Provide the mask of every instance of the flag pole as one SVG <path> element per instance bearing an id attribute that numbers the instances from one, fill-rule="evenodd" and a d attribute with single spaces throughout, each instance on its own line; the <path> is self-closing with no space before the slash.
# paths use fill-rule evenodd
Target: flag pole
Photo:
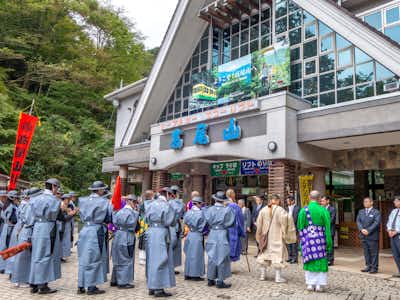
<path id="1" fill-rule="evenodd" d="M 33 98 L 31 106 L 29 111 L 29 115 L 31 115 L 34 107 L 35 101 L 35 99 Z"/>

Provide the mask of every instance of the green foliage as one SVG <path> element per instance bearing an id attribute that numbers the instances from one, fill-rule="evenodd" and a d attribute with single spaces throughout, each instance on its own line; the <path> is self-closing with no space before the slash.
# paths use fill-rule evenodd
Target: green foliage
<path id="1" fill-rule="evenodd" d="M 21 177 L 34 182 L 42 182 L 45 178 L 54 176 L 60 178 L 64 186 L 79 191 L 85 191 L 90 182 L 103 176 L 101 172 L 101 159 L 105 156 L 113 154 L 113 131 L 106 128 L 109 123 L 113 107 L 104 101 L 103 96 L 123 82 L 132 82 L 148 75 L 157 50 L 145 51 L 141 36 L 122 12 L 111 6 L 106 6 L 97 0 L 31 0 L 7 1 L 0 0 L 0 172 L 8 175 L 13 153 L 19 112 L 30 105 L 34 97 L 42 126 L 37 128 L 32 143 Z"/>

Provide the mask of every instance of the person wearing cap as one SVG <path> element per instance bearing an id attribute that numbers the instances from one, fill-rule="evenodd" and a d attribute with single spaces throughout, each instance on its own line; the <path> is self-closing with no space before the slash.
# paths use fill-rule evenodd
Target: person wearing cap
<path id="1" fill-rule="evenodd" d="M 95 181 L 88 189 L 93 193 L 87 197 L 83 197 L 79 198 L 80 218 L 83 223 L 83 227 L 79 234 L 77 245 L 78 251 L 78 260 L 79 264 L 78 273 L 78 294 L 96 295 L 105 293 L 105 291 L 97 288 L 97 285 L 107 282 L 107 274 L 109 271 L 109 260 L 107 224 L 112 222 L 112 206 L 105 192 L 108 186 L 101 181 Z"/>
<path id="2" fill-rule="evenodd" d="M 61 240 L 61 260 L 66 263 L 66 258 L 71 256 L 72 241 L 73 229 L 73 220 L 75 216 L 79 211 L 79 209 L 72 206 L 71 208 L 71 198 L 72 196 L 70 192 L 66 194 L 62 195 L 62 200 L 65 208 L 64 214 L 65 220 L 63 223 L 63 230 Z"/>
<path id="3" fill-rule="evenodd" d="M 173 249 L 173 254 L 174 268 L 182 265 L 182 239 L 183 231 L 181 221 L 183 217 L 185 210 L 185 205 L 181 199 L 179 199 L 179 193 L 181 193 L 180 188 L 174 185 L 166 189 L 168 202 L 173 209 L 175 213 L 175 219 L 173 223 L 170 228 L 171 243 L 172 251 Z M 179 274 L 179 272 L 175 270 L 175 274 Z"/>
<path id="4" fill-rule="evenodd" d="M 186 280 L 200 281 L 205 279 L 201 278 L 205 273 L 204 246 L 204 240 L 203 231 L 206 225 L 204 213 L 202 209 L 203 200 L 200 196 L 196 196 L 191 199 L 193 206 L 189 211 L 184 214 L 183 223 L 189 227 L 189 232 L 186 237 L 184 245 L 185 261 L 184 275 Z"/>
<path id="5" fill-rule="evenodd" d="M 171 246 L 170 227 L 175 221 L 176 216 L 175 212 L 164 196 L 160 195 L 156 195 L 154 200 L 145 202 L 145 215 L 146 221 L 149 227 L 146 232 L 146 268 L 147 286 L 149 290 L 149 295 L 153 295 L 156 297 L 168 297 L 173 295 L 163 289 L 174 287 L 176 283 L 174 271 L 173 250 Z"/>
<path id="6" fill-rule="evenodd" d="M 134 288 L 133 282 L 134 278 L 135 242 L 136 241 L 135 234 L 138 225 L 139 213 L 136 208 L 138 198 L 134 195 L 128 195 L 125 199 L 127 204 L 121 209 L 113 213 L 113 222 L 117 228 L 112 241 L 112 251 L 111 249 L 112 256 L 113 268 L 112 273 L 111 286 L 117 286 L 121 289 L 129 289 Z"/>
<path id="7" fill-rule="evenodd" d="M 19 245 L 25 242 L 30 242 L 30 238 L 32 229 L 31 227 L 27 226 L 28 222 L 28 207 L 29 201 L 35 197 L 39 196 L 42 192 L 42 190 L 38 188 L 32 188 L 25 191 L 24 196 L 17 210 L 17 214 L 18 222 L 14 229 L 15 236 L 16 240 L 15 245 Z M 31 260 L 31 250 L 27 250 L 17 254 L 14 261 L 11 278 L 11 282 L 20 287 L 24 287 L 29 281 L 30 270 Z"/>
<path id="8" fill-rule="evenodd" d="M 18 195 L 17 191 L 13 190 L 7 193 L 7 198 L 5 202 L 3 202 L 3 207 L 1 213 L 1 217 L 4 222 L 1 233 L 0 238 L 0 251 L 2 251 L 9 248 L 11 239 L 12 232 L 14 227 L 17 222 L 17 217 L 16 213 L 17 207 L 15 203 L 18 199 Z M 4 273 L 11 274 L 11 270 L 13 259 L 12 257 L 10 262 L 4 261 L 1 257 L 0 266 L 0 273 Z"/>
<path id="9" fill-rule="evenodd" d="M 32 245 L 31 251 L 32 255 L 29 282 L 31 286 L 31 293 L 48 294 L 57 292 L 57 290 L 49 288 L 47 283 L 60 279 L 61 274 L 60 240 L 56 222 L 58 220 L 63 220 L 62 208 L 62 204 L 55 195 L 59 191 L 60 183 L 56 178 L 50 178 L 45 183 L 45 190 L 39 196 L 32 198 L 29 202 L 27 209 L 27 226 L 33 230 L 30 238 Z"/>
<path id="10" fill-rule="evenodd" d="M 225 204 L 229 202 L 229 199 L 223 191 L 219 191 L 211 197 L 215 200 L 215 204 L 205 210 L 205 215 L 206 221 L 209 226 L 210 232 L 206 244 L 206 249 L 208 256 L 208 265 L 207 272 L 208 286 L 212 286 L 216 285 L 217 288 L 230 288 L 232 285 L 224 283 L 225 279 L 231 276 L 231 271 L 230 248 L 228 234 L 228 229 L 232 226 L 234 226 L 235 220 L 235 212 L 229 207 L 225 207 Z"/>

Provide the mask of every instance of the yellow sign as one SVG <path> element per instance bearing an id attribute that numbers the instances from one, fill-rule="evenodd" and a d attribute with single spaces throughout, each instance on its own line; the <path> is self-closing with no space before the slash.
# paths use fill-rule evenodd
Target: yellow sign
<path id="1" fill-rule="evenodd" d="M 341 226 L 339 231 L 340 233 L 340 238 L 343 239 L 349 239 L 349 227 L 345 226 Z"/>
<path id="2" fill-rule="evenodd" d="M 303 207 L 309 204 L 309 195 L 313 188 L 314 175 L 302 175 L 304 176 L 299 176 L 300 194 L 302 208 Z"/>

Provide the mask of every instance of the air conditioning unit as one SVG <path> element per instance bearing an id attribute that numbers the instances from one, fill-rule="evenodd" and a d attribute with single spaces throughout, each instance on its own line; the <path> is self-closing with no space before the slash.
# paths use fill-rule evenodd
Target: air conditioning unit
<path id="1" fill-rule="evenodd" d="M 398 80 L 393 82 L 389 82 L 391 83 L 384 84 L 383 88 L 384 92 L 391 92 L 399 90 L 400 85 Z"/>

